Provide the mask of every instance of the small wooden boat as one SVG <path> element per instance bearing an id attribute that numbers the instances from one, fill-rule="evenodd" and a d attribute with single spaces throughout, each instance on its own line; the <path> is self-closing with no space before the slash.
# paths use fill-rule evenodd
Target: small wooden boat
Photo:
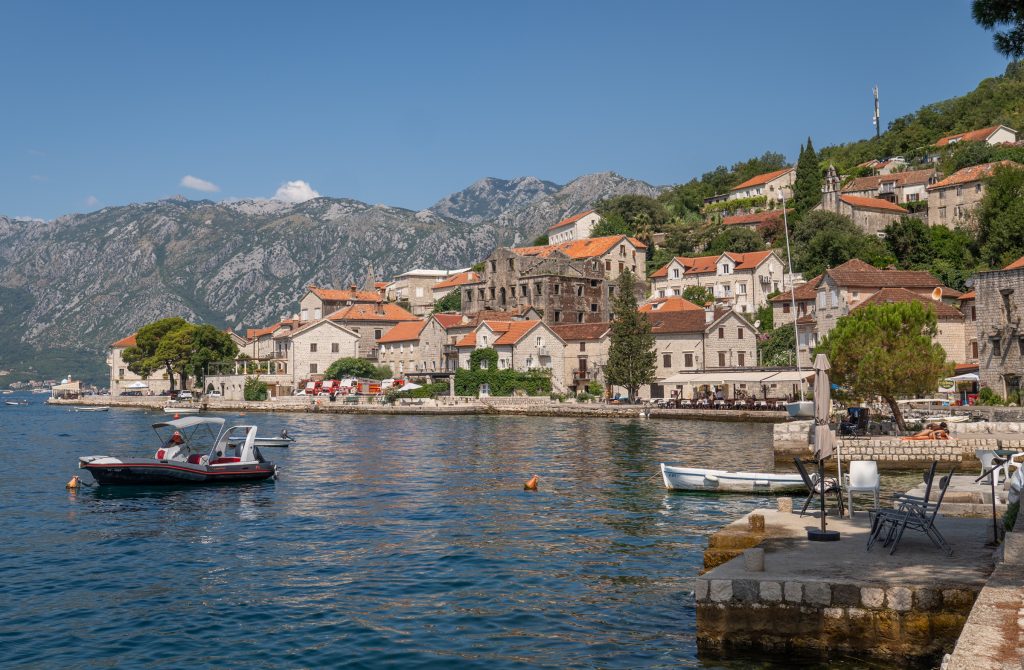
<path id="1" fill-rule="evenodd" d="M 104 412 L 109 411 L 109 407 L 103 406 L 84 406 L 73 409 L 73 411 L 78 412 Z"/>
<path id="2" fill-rule="evenodd" d="M 11 406 L 24 406 L 30 403 L 26 400 L 18 400 L 16 401 L 4 401 L 4 404 Z"/>
<path id="3" fill-rule="evenodd" d="M 162 408 L 164 413 L 175 414 L 182 416 L 199 414 L 201 412 L 201 408 L 193 407 L 184 407 L 166 406 Z"/>
<path id="4" fill-rule="evenodd" d="M 806 491 L 806 485 L 799 473 L 778 473 L 734 472 L 722 470 L 695 468 L 687 468 L 668 466 L 663 463 L 660 466 L 666 489 L 673 490 L 709 491 L 745 493 L 774 493 Z"/>

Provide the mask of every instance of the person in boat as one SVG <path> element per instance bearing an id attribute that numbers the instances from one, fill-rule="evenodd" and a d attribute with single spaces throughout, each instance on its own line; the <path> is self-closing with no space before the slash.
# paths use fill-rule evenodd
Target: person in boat
<path id="1" fill-rule="evenodd" d="M 189 450 L 180 432 L 175 430 L 168 439 L 157 452 L 157 458 L 163 460 L 187 460 Z"/>

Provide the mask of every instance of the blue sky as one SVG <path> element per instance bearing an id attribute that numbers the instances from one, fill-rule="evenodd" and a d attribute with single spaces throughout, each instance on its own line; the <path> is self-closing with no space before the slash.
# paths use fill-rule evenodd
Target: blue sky
<path id="1" fill-rule="evenodd" d="M 192 198 L 271 197 L 284 183 L 301 179 L 321 194 L 420 209 L 484 176 L 508 178 L 527 174 L 563 183 L 584 173 L 609 170 L 657 184 L 680 183 L 715 167 L 775 149 L 793 158 L 808 134 L 818 147 L 871 135 L 871 86 L 880 85 L 883 123 L 933 101 L 968 92 L 983 78 L 1001 73 L 1007 62 L 991 49 L 991 36 L 972 24 L 969 0 L 876 2 L 845 3 L 799 2 L 376 2 L 372 3 L 56 2 L 37 0 L 0 5 L 5 57 L 1 61 L 0 214 L 46 218 L 180 193 Z"/>

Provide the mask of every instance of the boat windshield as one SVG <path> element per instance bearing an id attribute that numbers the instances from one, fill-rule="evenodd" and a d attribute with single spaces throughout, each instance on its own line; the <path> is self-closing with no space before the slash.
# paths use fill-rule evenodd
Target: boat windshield
<path id="1" fill-rule="evenodd" d="M 255 445 L 256 426 L 239 425 L 230 427 L 221 433 L 209 455 L 211 463 L 227 459 L 236 460 L 243 462 L 261 461 L 262 457 Z"/>
<path id="2" fill-rule="evenodd" d="M 175 433 L 181 437 L 181 447 L 186 455 L 194 453 L 206 453 L 211 450 L 221 432 L 225 420 L 220 418 L 187 416 L 183 418 L 153 424 L 152 428 L 157 435 L 161 446 L 170 444 Z"/>

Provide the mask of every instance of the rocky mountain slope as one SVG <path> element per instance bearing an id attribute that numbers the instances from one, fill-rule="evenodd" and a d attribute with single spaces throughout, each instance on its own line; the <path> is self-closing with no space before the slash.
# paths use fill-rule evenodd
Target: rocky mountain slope
<path id="1" fill-rule="evenodd" d="M 463 267 L 484 258 L 495 246 L 528 242 L 553 223 L 607 197 L 626 193 L 657 194 L 657 188 L 609 172 L 584 176 L 562 186 L 530 177 L 511 180 L 484 179 L 420 212 L 327 197 L 292 205 L 276 201 L 213 202 L 178 199 L 105 208 L 96 212 L 66 216 L 47 222 L 0 218 L 0 332 L 8 346 L 0 350 L 0 383 L 18 378 L 80 374 L 99 381 L 105 373 L 104 356 L 108 343 L 159 317 L 175 315 L 238 329 L 268 324 L 295 310 L 304 287 L 310 283 L 340 286 L 362 282 L 371 269 L 379 280 L 415 267 Z"/>

